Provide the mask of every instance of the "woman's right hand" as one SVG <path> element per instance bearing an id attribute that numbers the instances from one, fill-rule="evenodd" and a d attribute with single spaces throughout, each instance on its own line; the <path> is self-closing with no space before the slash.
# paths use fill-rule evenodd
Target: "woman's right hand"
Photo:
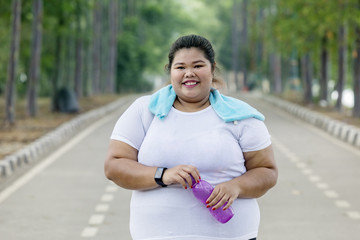
<path id="1" fill-rule="evenodd" d="M 164 184 L 168 185 L 175 184 L 180 184 L 185 189 L 187 189 L 187 186 L 192 186 L 192 181 L 191 176 L 198 182 L 200 178 L 200 175 L 198 170 L 195 166 L 189 165 L 179 165 L 172 168 L 168 168 L 164 173 L 162 180 L 163 180 Z"/>

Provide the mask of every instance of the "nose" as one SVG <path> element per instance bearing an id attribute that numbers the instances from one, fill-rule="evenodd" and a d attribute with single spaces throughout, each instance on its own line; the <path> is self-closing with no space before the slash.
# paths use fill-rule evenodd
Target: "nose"
<path id="1" fill-rule="evenodd" d="M 186 78 L 191 77 L 195 76 L 194 75 L 194 73 L 191 69 L 187 69 L 185 75 Z"/>

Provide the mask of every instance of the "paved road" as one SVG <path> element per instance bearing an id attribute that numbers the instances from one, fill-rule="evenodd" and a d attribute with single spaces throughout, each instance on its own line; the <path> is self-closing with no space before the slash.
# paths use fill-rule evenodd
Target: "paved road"
<path id="1" fill-rule="evenodd" d="M 28 172 L 16 182 L 0 192 L 0 239 L 9 240 L 35 239 L 39 240 L 52 239 L 81 239 L 85 238 L 115 240 L 130 240 L 128 225 L 130 192 L 116 187 L 104 178 L 103 163 L 110 133 L 121 110 L 117 113 L 102 119 L 78 135 Z M 360 151 L 334 139 L 326 134 L 267 104 L 256 98 L 248 96 L 246 100 L 267 115 L 266 123 L 272 135 L 275 152 L 280 171 L 278 185 L 265 196 L 259 199 L 262 213 L 262 221 L 258 239 L 269 240 L 322 240 L 359 239 L 360 229 Z"/>
<path id="2" fill-rule="evenodd" d="M 322 131 L 299 120 L 290 115 L 263 102 L 248 100 L 267 116 L 266 123 L 271 133 L 280 173 L 277 186 L 259 200 L 262 211 L 262 221 L 259 235 L 259 239 L 270 240 L 298 240 L 302 239 L 317 240 L 360 239 L 360 151 L 337 140 Z"/>

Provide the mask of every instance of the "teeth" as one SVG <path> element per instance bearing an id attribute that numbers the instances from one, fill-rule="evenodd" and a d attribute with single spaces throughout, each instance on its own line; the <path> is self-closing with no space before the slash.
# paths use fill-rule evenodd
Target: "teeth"
<path id="1" fill-rule="evenodd" d="M 185 85 L 189 85 L 187 86 L 191 85 L 195 85 L 197 83 L 195 82 L 186 82 Z"/>

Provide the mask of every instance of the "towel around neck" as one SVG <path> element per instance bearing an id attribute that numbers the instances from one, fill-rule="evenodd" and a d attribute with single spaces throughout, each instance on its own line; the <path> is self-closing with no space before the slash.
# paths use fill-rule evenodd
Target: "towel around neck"
<path id="1" fill-rule="evenodd" d="M 218 90 L 212 89 L 209 97 L 210 103 L 212 107 L 216 113 L 223 121 L 228 122 L 238 121 L 243 120 L 249 118 L 255 118 L 259 120 L 264 121 L 265 117 L 258 111 L 254 108 L 248 104 L 238 99 L 222 95 Z M 171 109 L 174 102 L 176 98 L 176 94 L 171 84 L 165 87 L 152 94 L 149 105 L 149 110 L 157 117 L 161 120 L 165 118 L 168 114 Z"/>

